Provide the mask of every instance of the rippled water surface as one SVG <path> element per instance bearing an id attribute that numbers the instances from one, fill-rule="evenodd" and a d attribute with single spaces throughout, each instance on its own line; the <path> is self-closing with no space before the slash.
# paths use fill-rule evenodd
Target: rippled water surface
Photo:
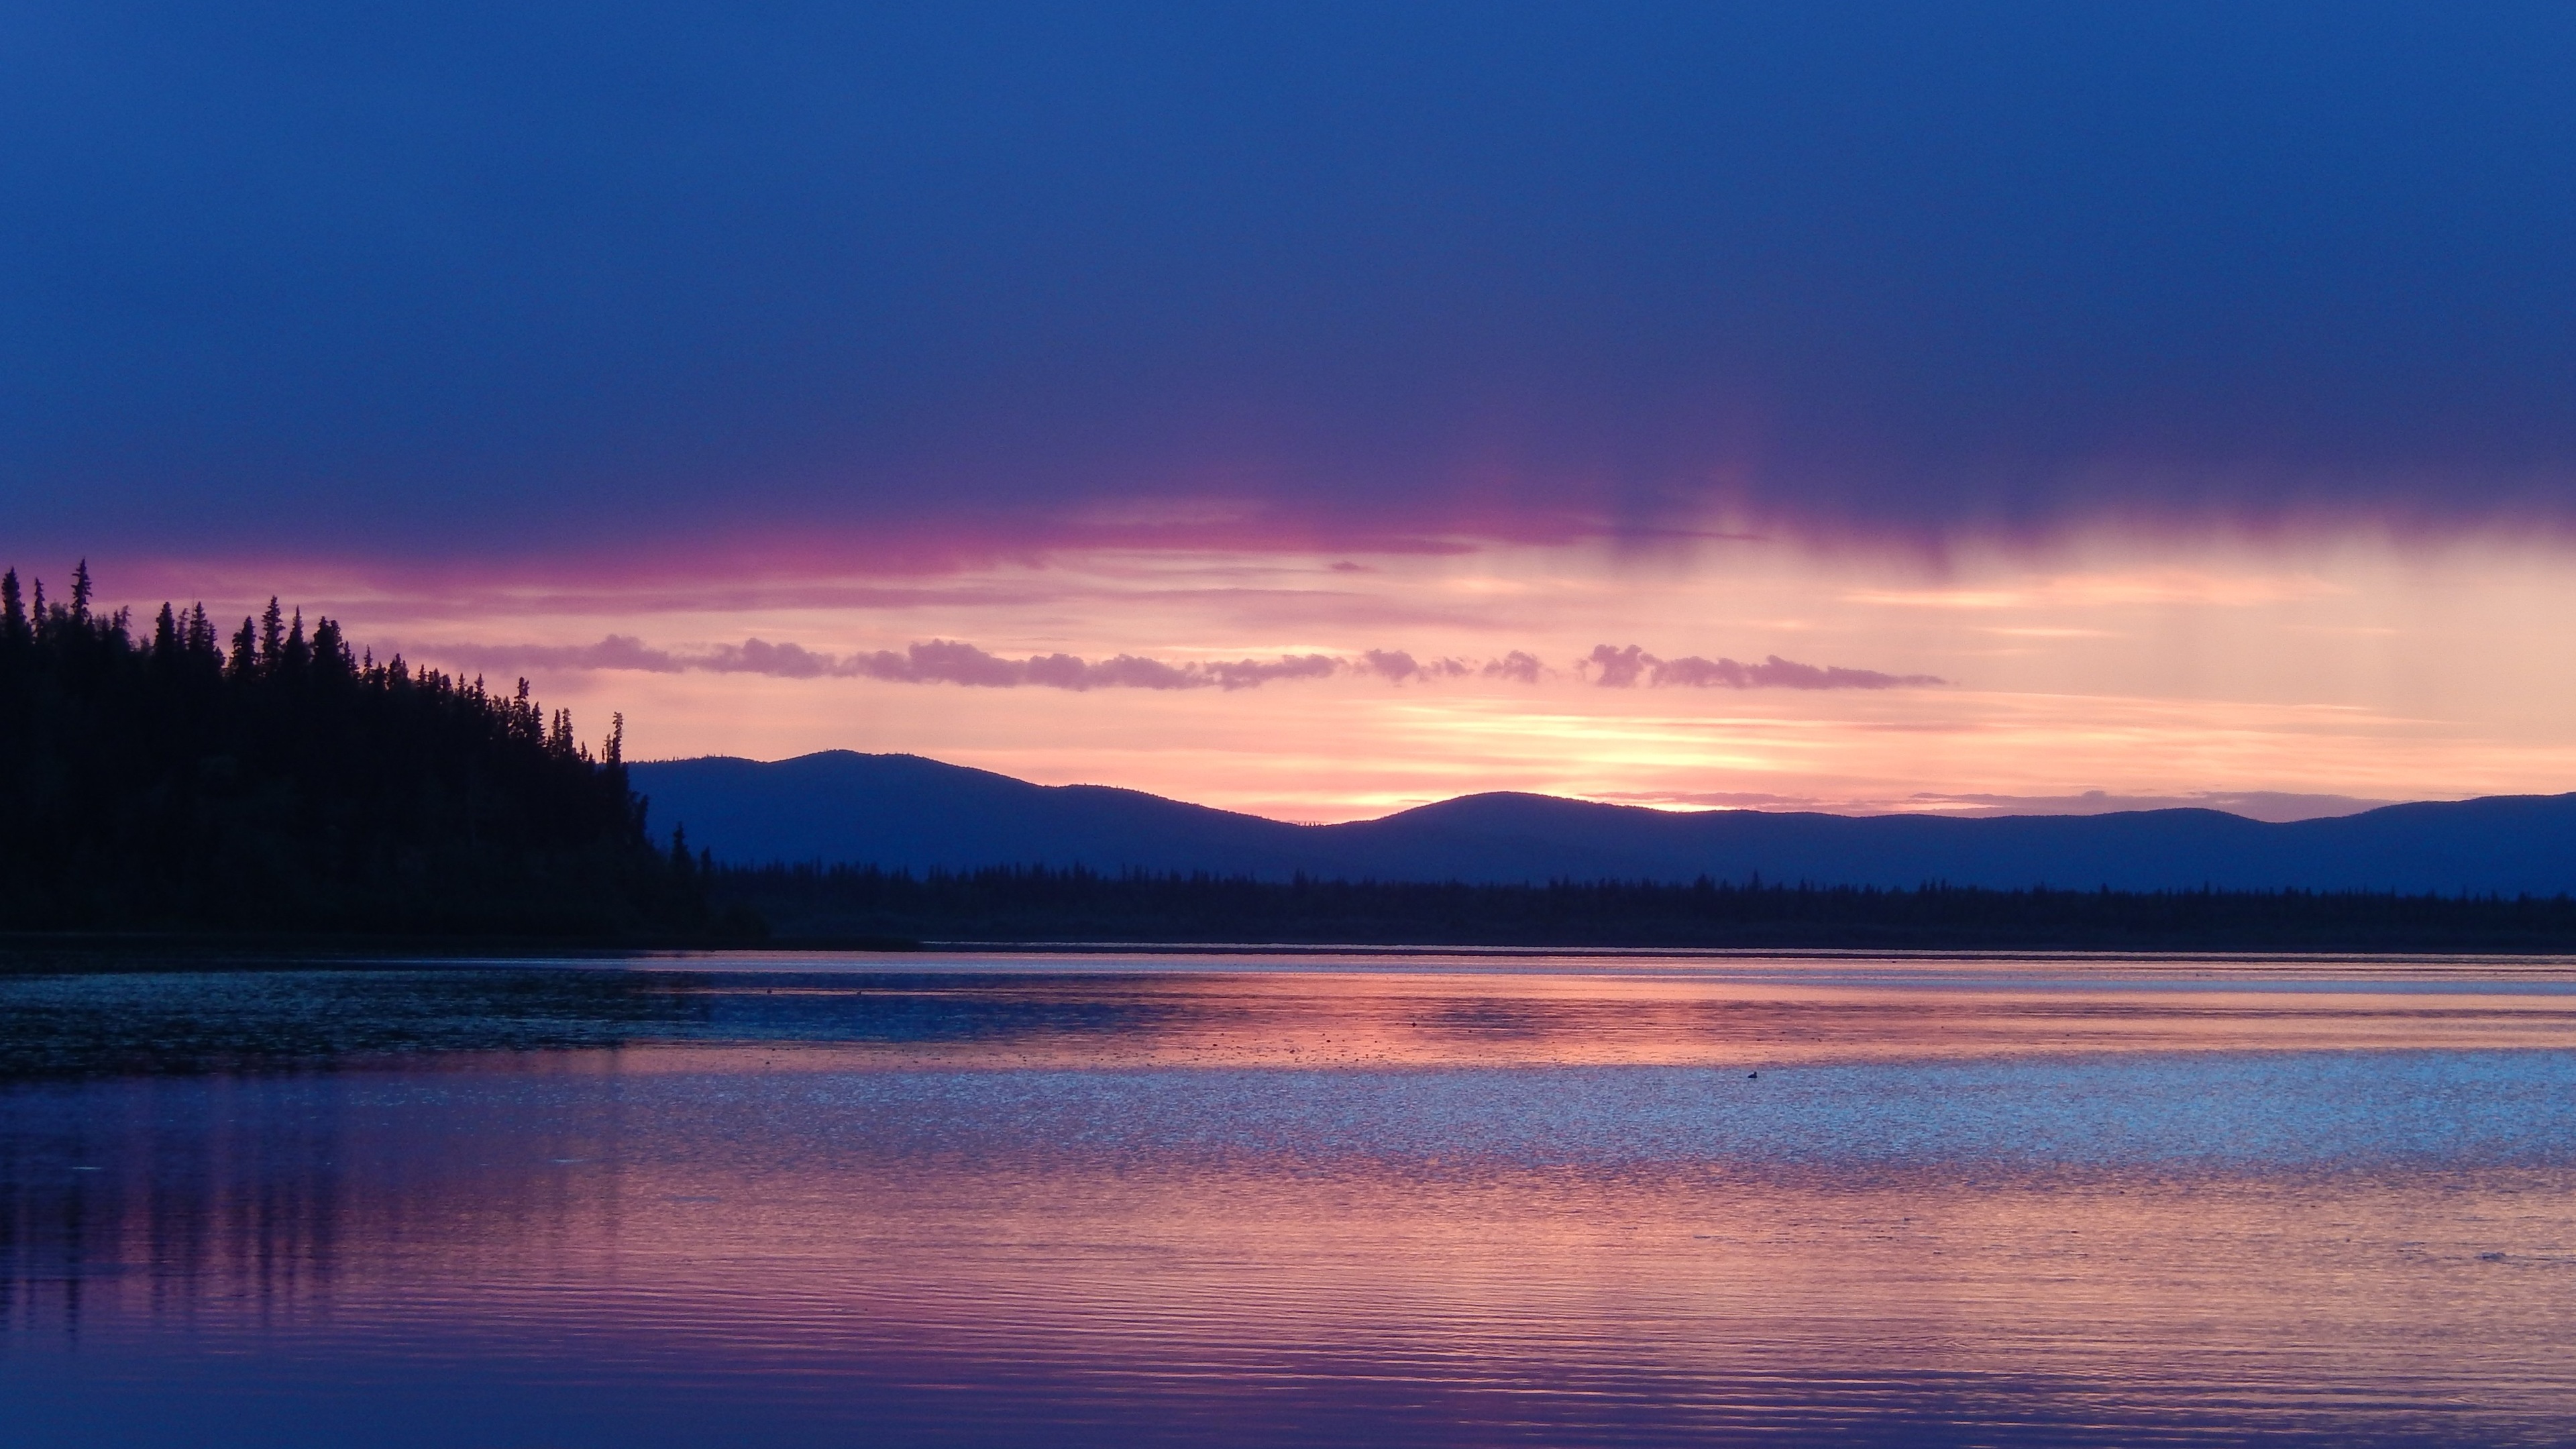
<path id="1" fill-rule="evenodd" d="M 2565 1443 L 2576 1438 L 2576 965 L 2571 962 L 1124 955 L 1074 957 L 685 957 L 262 969 L 18 968 L 0 976 L 0 1441 L 15 1445 L 474 1445 L 1382 1443 Z"/>

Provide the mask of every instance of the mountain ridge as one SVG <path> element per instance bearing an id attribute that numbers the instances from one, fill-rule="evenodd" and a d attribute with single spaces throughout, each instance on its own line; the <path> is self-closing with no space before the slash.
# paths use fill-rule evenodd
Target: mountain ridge
<path id="1" fill-rule="evenodd" d="M 771 763 L 721 756 L 630 765 L 658 828 L 678 824 L 722 861 L 870 864 L 919 872 L 1020 864 L 1286 878 L 1503 883 L 1557 880 L 1744 880 L 1911 887 L 1933 882 L 2007 889 L 2351 889 L 2553 895 L 2576 890 L 2576 794 L 2402 803 L 2344 816 L 2274 823 L 2193 807 L 2085 815 L 1952 817 L 1717 810 L 1680 812 L 1516 792 L 1470 794 L 1363 821 L 1304 826 L 1106 785 L 1046 786 L 919 756 L 826 751 Z"/>

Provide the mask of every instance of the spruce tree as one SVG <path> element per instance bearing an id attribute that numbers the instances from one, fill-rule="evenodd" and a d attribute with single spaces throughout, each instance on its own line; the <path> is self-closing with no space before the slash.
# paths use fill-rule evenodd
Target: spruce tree
<path id="1" fill-rule="evenodd" d="M 128 610 L 98 611 L 86 565 L 75 572 L 72 604 L 27 608 L 15 569 L 0 572 L 0 822 L 0 929 L 102 928 L 565 933 L 632 939 L 705 928 L 697 861 L 657 850 L 618 754 L 622 720 L 612 727 L 606 764 L 579 745 L 569 711 L 541 709 L 525 682 L 506 698 L 399 659 L 361 672 L 342 627 L 322 614 L 309 633 L 274 600 L 262 618 L 243 618 L 227 658 L 203 606 L 162 606 L 142 639 Z"/>
<path id="2" fill-rule="evenodd" d="M 284 646 L 283 618 L 278 599 L 273 596 L 260 619 L 258 665 L 263 672 L 274 672 L 278 667 Z"/>

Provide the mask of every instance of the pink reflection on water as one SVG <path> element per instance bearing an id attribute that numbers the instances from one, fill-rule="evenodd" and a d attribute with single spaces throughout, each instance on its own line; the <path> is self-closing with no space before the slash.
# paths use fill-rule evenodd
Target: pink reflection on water
<path id="1" fill-rule="evenodd" d="M 112 1442 L 347 1442 L 555 1443 L 1180 1441 L 1692 1442 L 1744 1436 L 2035 1443 L 2306 1432 L 2351 1440 L 2545 1441 L 2576 1407 L 2576 1172 L 2548 1142 L 2346 1161 L 2327 1144 L 2222 1162 L 2094 1140 L 2175 1110 L 2210 1114 L 2188 1139 L 2206 1148 L 2337 1095 L 2336 1070 L 2391 1109 L 2448 1101 L 2468 1133 L 2479 1093 L 2514 1086 L 2513 1063 L 2562 1063 L 2572 999 L 2533 990 L 1947 987 L 1614 976 L 1399 972 L 833 982 L 767 978 L 746 989 L 853 1005 L 878 992 L 935 1005 L 963 994 L 1025 1028 L 947 1043 L 705 1043 L 445 1058 L 348 1070 L 14 1087 L 1 1182 L 0 1383 L 25 1419 Z M 2066 1109 L 1960 1128 L 2047 1092 L 2071 1094 L 2090 1155 L 2017 1140 Z M 1907 1155 L 1858 1150 L 1929 1124 L 1931 1146 Z"/>
<path id="2" fill-rule="evenodd" d="M 1209 970 L 1233 958 L 1185 957 L 1155 975 L 1120 975 L 1109 989 L 1123 1014 L 1114 1032 L 1085 1023 L 1083 1007 L 1105 998 L 1100 980 L 1063 973 L 1065 957 L 978 957 L 973 967 L 1007 971 L 1000 979 L 799 982 L 785 975 L 756 989 L 809 1011 L 951 1001 L 1015 1007 L 1026 1024 L 1005 1034 L 926 1041 L 782 1043 L 762 1059 L 763 1067 L 1298 1067 L 1686 1066 L 1745 1067 L 1838 1061 L 1951 1059 L 2116 1052 L 2576 1048 L 2576 974 L 2557 961 L 2265 962 L 2252 982 L 2246 964 L 2175 959 L 2107 962 L 2037 960 L 1975 970 L 1944 959 L 1746 960 L 1718 965 L 1630 960 L 1625 971 L 1491 970 L 1470 959 L 1443 970 L 1346 970 L 1331 956 L 1293 970 Z M 698 1070 L 702 1058 L 675 1048 L 626 1062 L 626 1070 Z M 716 977 L 696 990 L 718 995 L 741 989 Z"/>

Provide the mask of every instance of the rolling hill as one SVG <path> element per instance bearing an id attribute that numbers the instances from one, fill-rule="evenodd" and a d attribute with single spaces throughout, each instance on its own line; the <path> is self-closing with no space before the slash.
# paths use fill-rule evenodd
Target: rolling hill
<path id="1" fill-rule="evenodd" d="M 829 751 L 772 763 L 722 757 L 634 764 L 630 770 L 659 830 L 684 823 L 691 841 L 730 863 L 862 863 L 918 871 L 1023 864 L 1256 876 L 1505 883 L 1568 880 L 1749 880 L 1909 887 L 1929 882 L 2009 888 L 2043 885 L 2076 889 L 2358 889 L 2551 895 L 2576 890 L 2576 794 L 2401 804 L 2343 817 L 2272 824 L 2202 809 L 1971 819 L 1734 811 L 1673 812 L 1514 793 L 1469 795 L 1368 821 L 1306 827 L 1100 785 L 1046 786 L 914 756 Z"/>

